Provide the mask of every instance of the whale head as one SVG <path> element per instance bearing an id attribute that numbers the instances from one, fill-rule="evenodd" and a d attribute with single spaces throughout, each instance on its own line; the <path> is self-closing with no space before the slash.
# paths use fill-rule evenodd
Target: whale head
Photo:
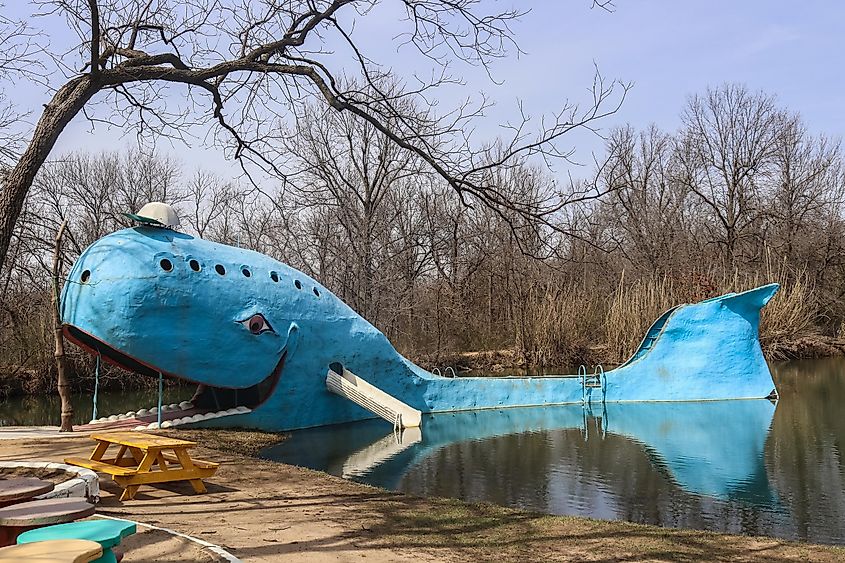
<path id="1" fill-rule="evenodd" d="M 64 334 L 72 341 L 105 361 L 138 373 L 182 379 L 214 388 L 249 391 L 250 401 L 260 403 L 271 392 L 297 340 L 297 319 L 330 294 L 312 279 L 278 261 L 258 253 L 203 240 L 163 228 L 141 226 L 115 232 L 99 240 L 86 249 L 71 270 L 62 293 L 61 312 Z"/>

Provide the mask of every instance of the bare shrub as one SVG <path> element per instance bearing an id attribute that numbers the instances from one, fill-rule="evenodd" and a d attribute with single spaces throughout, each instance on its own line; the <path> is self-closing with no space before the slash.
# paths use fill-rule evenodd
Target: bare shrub
<path id="1" fill-rule="evenodd" d="M 604 358 L 611 363 L 619 364 L 629 358 L 635 351 L 649 327 L 663 312 L 678 304 L 678 293 L 672 280 L 665 276 L 657 278 L 647 277 L 627 284 L 623 273 L 616 289 L 610 297 L 604 324 Z"/>
<path id="2" fill-rule="evenodd" d="M 526 314 L 517 330 L 516 347 L 524 363 L 534 366 L 564 366 L 569 367 L 584 363 L 593 363 L 596 357 L 594 346 L 596 333 L 601 330 L 604 307 L 603 301 L 585 294 L 582 287 L 570 283 L 559 285 L 548 285 L 533 292 Z"/>

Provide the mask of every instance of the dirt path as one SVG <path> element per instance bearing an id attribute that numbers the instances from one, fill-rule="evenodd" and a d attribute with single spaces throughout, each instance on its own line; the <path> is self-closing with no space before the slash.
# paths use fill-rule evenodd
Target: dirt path
<path id="1" fill-rule="evenodd" d="M 216 476 L 208 482 L 208 495 L 191 495 L 189 487 L 141 488 L 135 501 L 118 502 L 119 490 L 109 481 L 101 480 L 102 500 L 98 512 L 170 528 L 222 546 L 246 561 L 365 561 L 369 562 L 482 561 L 669 561 L 716 560 L 749 561 L 844 561 L 845 550 L 762 538 L 753 538 L 566 517 L 552 517 L 487 505 L 477 505 L 442 499 L 421 499 L 356 484 L 318 472 L 254 459 L 235 453 L 199 447 L 195 456 L 223 463 Z M 83 437 L 54 440 L 0 440 L 0 460 L 22 459 L 59 461 L 66 456 L 88 455 L 94 442 Z M 144 561 L 130 551 L 125 561 Z M 214 433 L 201 433 L 207 443 Z"/>

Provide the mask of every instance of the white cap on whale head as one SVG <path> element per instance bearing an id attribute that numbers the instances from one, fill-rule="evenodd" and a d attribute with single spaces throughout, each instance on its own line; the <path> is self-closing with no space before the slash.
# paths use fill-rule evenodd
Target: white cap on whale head
<path id="1" fill-rule="evenodd" d="M 173 229 L 179 228 L 180 224 L 179 218 L 172 206 L 159 202 L 152 202 L 145 205 L 135 214 L 126 213 L 125 216 L 145 224 Z"/>

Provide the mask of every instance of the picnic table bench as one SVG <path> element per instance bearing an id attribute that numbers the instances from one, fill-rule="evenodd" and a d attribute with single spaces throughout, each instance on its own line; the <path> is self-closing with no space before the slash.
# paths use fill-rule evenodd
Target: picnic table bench
<path id="1" fill-rule="evenodd" d="M 24 477 L 0 480 L 0 507 L 6 506 L 24 501 L 45 493 L 52 491 L 54 487 L 53 483 L 41 479 Z"/>
<path id="2" fill-rule="evenodd" d="M 124 489 L 120 500 L 132 500 L 141 485 L 164 483 L 178 481 L 188 481 L 196 493 L 205 493 L 206 489 L 202 479 L 212 477 L 220 464 L 191 458 L 187 450 L 196 447 L 195 442 L 132 431 L 94 433 L 90 436 L 98 443 L 89 459 L 73 457 L 64 459 L 65 463 L 87 468 L 111 475 L 114 482 Z M 114 445 L 119 446 L 115 457 L 104 457 L 108 449 Z"/>
<path id="3" fill-rule="evenodd" d="M 97 542 L 78 539 L 71 539 L 67 540 L 52 540 L 0 548 L 0 563 L 19 563 L 23 561 L 29 561 L 41 563 L 87 563 L 93 561 L 102 556 L 103 550 Z"/>

